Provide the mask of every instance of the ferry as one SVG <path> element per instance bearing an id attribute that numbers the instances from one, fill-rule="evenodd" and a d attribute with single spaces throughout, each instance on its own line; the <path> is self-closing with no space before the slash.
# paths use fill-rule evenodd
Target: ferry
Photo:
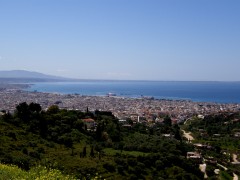
<path id="1" fill-rule="evenodd" d="M 116 94 L 114 93 L 108 92 L 110 93 L 107 93 L 108 98 L 109 97 L 112 96 L 116 96 Z"/>

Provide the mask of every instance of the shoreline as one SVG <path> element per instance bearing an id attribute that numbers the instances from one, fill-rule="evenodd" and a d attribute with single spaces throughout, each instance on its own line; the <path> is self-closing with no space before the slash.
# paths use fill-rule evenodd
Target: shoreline
<path id="1" fill-rule="evenodd" d="M 202 101 L 201 98 L 197 99 L 184 97 L 168 97 L 164 96 L 148 95 L 142 95 L 138 94 L 136 95 L 134 94 L 132 95 L 124 93 L 113 93 L 114 95 L 110 95 L 111 97 L 124 98 L 138 99 L 157 100 L 177 101 L 183 101 L 196 103 L 200 103 L 219 104 L 240 104 L 240 102 L 235 101 L 235 102 L 228 101 L 230 102 L 224 101 L 213 101 L 209 100 L 209 101 L 203 99 Z M 28 92 L 32 92 L 49 93 L 65 95 L 72 95 L 91 96 L 97 96 L 102 97 L 109 96 L 107 95 L 112 93 L 113 92 L 107 92 L 104 94 L 90 93 L 83 93 L 73 92 L 69 93 L 65 92 L 60 92 L 42 91 L 29 89 L 33 86 L 37 84 L 39 84 L 39 82 L 34 82 L 24 83 L 1 83 L 0 81 L 0 90 L 11 89 L 22 90 Z M 45 84 L 46 83 L 51 84 L 56 82 L 40 82 L 41 83 Z M 160 82 L 175 82 L 173 81 L 157 81 Z M 67 83 L 65 82 L 58 82 L 56 83 Z M 75 83 L 77 82 L 66 82 L 68 83 Z M 188 81 L 191 82 L 197 82 L 195 81 Z M 183 82 L 187 82 L 185 81 L 180 81 Z M 205 81 L 208 82 L 210 81 Z"/>
<path id="2" fill-rule="evenodd" d="M 112 97 L 123 98 L 140 99 L 156 100 L 160 100 L 177 101 L 187 101 L 197 103 L 201 103 L 226 104 L 240 104 L 240 102 L 230 102 L 212 101 L 208 101 L 197 99 L 195 100 L 191 98 L 172 97 L 157 96 L 152 95 L 125 95 L 120 93 L 116 93 L 116 95 L 110 95 L 111 98 Z M 28 88 L 35 84 L 32 84 L 28 87 L 21 89 L 27 92 L 32 92 L 49 93 L 65 95 L 73 95 L 90 96 L 94 96 L 105 97 L 109 96 L 108 93 L 112 93 L 111 92 L 107 92 L 106 94 L 94 94 L 73 92 L 71 93 L 57 92 L 46 91 L 32 90 L 28 90 Z"/>
<path id="3" fill-rule="evenodd" d="M 75 110 L 86 111 L 87 108 L 91 111 L 99 110 L 102 111 L 111 111 L 117 118 L 121 119 L 125 119 L 129 118 L 138 119 L 138 117 L 143 118 L 149 121 L 154 121 L 160 119 L 164 115 L 170 115 L 176 122 L 181 122 L 193 116 L 200 115 L 206 115 L 213 114 L 221 112 L 240 112 L 240 104 L 224 104 L 204 102 L 197 102 L 178 100 L 166 100 L 135 98 L 130 98 L 114 96 L 94 96 L 84 95 L 51 93 L 35 92 L 31 92 L 23 90 L 15 89 L 16 90 L 6 90 L 0 91 L 0 110 L 4 110 L 14 112 L 16 106 L 20 103 L 24 102 L 29 103 L 33 102 L 41 105 L 43 110 L 53 105 L 58 105 L 62 109 Z"/>

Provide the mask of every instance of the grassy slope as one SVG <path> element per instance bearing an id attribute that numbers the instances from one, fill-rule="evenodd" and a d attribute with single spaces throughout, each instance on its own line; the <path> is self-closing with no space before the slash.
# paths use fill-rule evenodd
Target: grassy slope
<path id="1" fill-rule="evenodd" d="M 90 157 L 90 152 L 91 148 L 89 144 L 86 145 L 86 139 L 82 139 L 81 143 L 74 143 L 73 150 L 62 145 L 42 139 L 41 137 L 35 134 L 28 132 L 24 131 L 23 129 L 4 122 L 0 122 L 0 151 L 1 157 L 0 161 L 10 164 L 18 164 L 19 167 L 25 168 L 27 166 L 21 165 L 24 162 L 28 164 L 30 168 L 40 164 L 45 167 L 50 168 L 60 169 L 63 173 L 68 174 L 76 174 L 76 172 L 80 172 L 86 174 L 90 170 L 92 171 L 88 173 L 97 172 L 104 175 L 104 177 L 110 177 L 117 178 L 115 173 L 109 173 L 103 168 L 103 164 L 113 162 L 114 157 L 110 155 L 111 156 L 102 156 L 100 160 L 96 151 L 95 152 L 95 158 Z M 83 158 L 80 158 L 80 153 L 85 145 L 87 148 L 87 157 Z M 8 136 L 13 132 L 17 137 L 16 139 Z M 34 157 L 34 153 L 40 156 L 40 158 Z M 24 174 L 22 170 L 20 174 Z M 24 154 L 24 148 L 26 152 Z M 19 170 L 15 172 L 20 172 Z"/>
<path id="2" fill-rule="evenodd" d="M 16 166 L 10 165 L 0 164 L 0 180 L 12 179 L 13 180 L 24 179 L 33 180 L 40 179 L 53 180 L 57 179 L 68 180 L 75 179 L 72 177 L 67 175 L 63 175 L 59 170 L 49 169 L 39 166 L 30 170 L 28 172 L 21 169 Z"/>

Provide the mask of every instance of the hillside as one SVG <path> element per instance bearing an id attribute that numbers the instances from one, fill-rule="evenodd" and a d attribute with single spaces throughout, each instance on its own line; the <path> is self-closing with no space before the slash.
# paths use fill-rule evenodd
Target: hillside
<path id="1" fill-rule="evenodd" d="M 204 117 L 194 117 L 186 122 L 183 127 L 189 133 L 195 138 L 191 139 L 188 139 L 190 143 L 193 143 L 197 152 L 201 154 L 201 155 L 204 160 L 204 162 L 208 176 L 216 176 L 214 171 L 215 169 L 226 170 L 231 175 L 235 174 L 240 175 L 240 164 L 239 160 L 240 152 L 240 113 L 223 112 L 221 113 L 211 114 Z"/>
<path id="2" fill-rule="evenodd" d="M 49 169 L 58 169 L 64 174 L 70 174 L 79 179 L 86 177 L 89 179 L 94 178 L 97 174 L 103 178 L 108 179 L 154 179 L 158 178 L 171 179 L 179 179 L 179 177 L 185 177 L 185 179 L 200 179 L 204 176 L 200 171 L 196 163 L 186 158 L 186 153 L 193 150 L 193 146 L 187 144 L 182 141 L 178 125 L 169 125 L 169 118 L 166 118 L 166 123 L 161 125 L 157 125 L 151 128 L 143 124 L 136 124 L 130 128 L 121 125 L 111 112 L 101 112 L 96 110 L 95 112 L 59 109 L 56 105 L 50 107 L 47 111 L 43 111 L 39 105 L 34 103 L 28 104 L 22 103 L 17 106 L 14 114 L 10 114 L 4 111 L 1 112 L 0 119 L 0 140 L 1 144 L 0 153 L 0 162 L 6 164 L 13 164 L 25 170 L 30 170 L 38 164 Z M 170 133 L 174 135 L 169 138 L 161 135 L 165 133 Z"/>
<path id="3" fill-rule="evenodd" d="M 29 71 L 21 70 L 12 70 L 10 71 L 0 71 L 0 78 L 34 78 L 51 79 L 61 79 L 62 77 L 53 76 L 51 75 L 47 75 L 42 73 Z"/>
<path id="4" fill-rule="evenodd" d="M 17 167 L 17 166 L 1 164 L 0 162 L 0 180 L 4 180 L 9 179 L 14 180 L 25 179 L 32 180 L 41 179 L 54 180 L 58 179 L 65 180 L 74 180 L 74 178 L 70 176 L 64 175 L 58 170 L 52 169 L 48 169 L 44 167 L 40 166 L 38 166 L 34 168 L 29 171 L 25 171 Z"/>
<path id="5" fill-rule="evenodd" d="M 67 81 L 71 80 L 70 78 L 58 77 L 60 76 L 47 75 L 42 73 L 29 71 L 21 70 L 12 70 L 10 71 L 0 71 L 0 82 L 5 83 L 19 83 L 24 82 L 22 83 L 29 82 L 38 82 L 55 81 Z"/>

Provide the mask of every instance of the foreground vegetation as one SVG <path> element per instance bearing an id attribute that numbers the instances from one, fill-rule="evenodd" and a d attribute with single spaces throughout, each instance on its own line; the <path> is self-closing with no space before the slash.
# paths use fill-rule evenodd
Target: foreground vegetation
<path id="1" fill-rule="evenodd" d="M 199 169 L 199 163 L 207 163 L 206 173 L 210 179 L 231 179 L 233 173 L 240 174 L 239 169 L 239 165 L 233 164 L 232 154 L 239 155 L 240 145 L 240 138 L 237 136 L 240 131 L 240 117 L 239 113 L 225 113 L 214 115 L 210 115 L 203 118 L 194 117 L 181 127 L 191 132 L 196 139 L 192 144 L 183 139 L 180 128 L 177 124 L 172 124 L 170 117 L 166 116 L 163 122 L 151 124 L 137 123 L 135 124 L 129 119 L 126 126 L 122 126 L 111 112 L 101 112 L 97 110 L 95 112 L 70 110 L 60 109 L 54 105 L 44 112 L 39 104 L 31 103 L 32 104 L 21 103 L 16 108 L 15 113 L 11 114 L 3 110 L 0 117 L 0 144 L 0 176 L 4 179 L 35 179 L 38 177 L 41 179 L 74 179 L 91 179 L 95 178 L 104 179 L 203 179 L 204 174 Z M 204 159 L 195 160 L 197 159 L 186 158 L 187 152 L 198 151 Z M 219 169 L 218 175 L 214 172 Z M 200 142 L 202 146 L 198 146 Z"/>
<path id="2" fill-rule="evenodd" d="M 50 107 L 47 111 L 43 111 L 40 105 L 33 103 L 30 104 L 22 103 L 17 106 L 14 114 L 3 111 L 0 121 L 0 161 L 5 164 L 13 164 L 24 170 L 31 172 L 33 168 L 39 165 L 48 169 L 54 169 L 58 170 L 63 174 L 70 174 L 72 177 L 80 179 L 89 179 L 94 178 L 97 173 L 99 177 L 107 179 L 193 179 L 202 179 L 203 173 L 198 169 L 198 164 L 186 158 L 187 151 L 193 150 L 193 146 L 182 141 L 180 130 L 177 125 L 172 125 L 169 117 L 165 118 L 164 122 L 150 127 L 143 124 L 138 124 L 134 125 L 129 119 L 129 123 L 134 126 L 122 127 L 111 112 L 99 112 L 101 111 L 89 112 L 86 108 L 86 112 L 71 110 L 60 109 L 56 106 Z M 91 119 L 96 123 L 91 126 L 84 120 Z M 172 135 L 169 137 L 164 137 L 165 132 Z"/>
<path id="3" fill-rule="evenodd" d="M 15 180 L 22 179 L 35 180 L 39 179 L 44 180 L 54 180 L 58 179 L 65 180 L 73 180 L 74 178 L 68 175 L 64 175 L 58 170 L 52 169 L 48 169 L 45 167 L 40 167 L 42 166 L 35 167 L 28 171 L 25 171 L 16 166 L 12 165 L 10 165 L 0 164 L 0 180 L 4 180 L 8 179 Z"/>
<path id="4" fill-rule="evenodd" d="M 186 131 L 191 131 L 195 139 L 192 143 L 196 145 L 196 148 L 202 155 L 207 165 L 207 172 L 210 177 L 216 177 L 216 174 L 214 172 L 215 169 L 221 169 L 220 177 L 225 177 L 222 179 L 232 179 L 226 177 L 232 177 L 233 173 L 240 175 L 240 162 L 236 162 L 239 160 L 234 160 L 233 155 L 240 157 L 240 113 L 223 112 L 225 113 L 221 113 L 209 115 L 202 118 L 194 117 L 186 123 L 183 127 Z"/>
<path id="5" fill-rule="evenodd" d="M 31 103 L 32 104 L 21 103 L 16 108 L 15 113 L 11 114 L 3 110 L 0 117 L 0 178 L 5 179 L 91 179 L 97 178 L 100 179 L 203 179 L 204 174 L 199 169 L 199 163 L 207 163 L 206 174 L 211 179 L 231 179 L 233 173 L 240 174 L 238 165 L 231 163 L 233 153 L 239 156 L 240 144 L 240 138 L 237 137 L 240 127 L 240 117 L 239 113 L 225 113 L 214 115 L 210 115 L 203 118 L 194 117 L 181 127 L 191 132 L 195 138 L 194 142 L 190 143 L 183 139 L 180 128 L 177 124 L 172 124 L 170 117 L 166 116 L 163 122 L 151 124 L 138 123 L 134 124 L 129 118 L 127 126 L 122 126 L 111 112 L 101 112 L 97 110 L 95 112 L 70 110 L 60 109 L 54 105 L 44 112 L 39 104 Z M 202 155 L 203 161 L 186 158 L 187 152 L 197 151 Z M 194 145 L 200 143 L 203 145 L 202 148 Z M 218 176 L 215 172 L 216 168 L 220 170 Z"/>

